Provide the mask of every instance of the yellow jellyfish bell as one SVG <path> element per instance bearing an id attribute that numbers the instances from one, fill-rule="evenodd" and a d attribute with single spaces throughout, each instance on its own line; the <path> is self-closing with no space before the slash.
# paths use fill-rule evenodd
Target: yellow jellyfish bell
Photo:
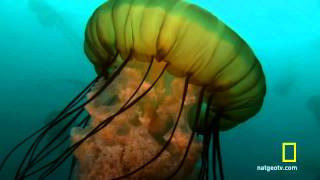
<path id="1" fill-rule="evenodd" d="M 215 104 L 211 107 L 221 115 L 220 129 L 229 129 L 253 116 L 261 108 L 266 91 L 266 86 L 264 74 L 260 64 L 253 52 L 243 39 L 216 17 L 207 11 L 187 2 L 178 0 L 111 0 L 99 7 L 94 13 L 87 26 L 85 44 L 85 51 L 90 60 L 94 65 L 98 72 L 106 75 L 108 71 L 131 55 L 130 60 L 149 62 L 153 60 L 166 62 L 168 64 L 167 71 L 177 77 L 189 77 L 189 83 L 205 87 L 207 92 L 213 96 L 212 100 Z M 118 53 L 121 57 L 116 62 L 113 57 Z"/>

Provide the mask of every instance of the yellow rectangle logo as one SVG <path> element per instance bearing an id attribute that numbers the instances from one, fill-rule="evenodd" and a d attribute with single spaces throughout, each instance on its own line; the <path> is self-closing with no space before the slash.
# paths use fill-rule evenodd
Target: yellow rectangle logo
<path id="1" fill-rule="evenodd" d="M 296 142 L 283 142 L 282 145 L 282 162 L 296 162 Z M 286 156 L 286 147 L 288 146 L 293 146 L 293 159 L 287 159 Z"/>

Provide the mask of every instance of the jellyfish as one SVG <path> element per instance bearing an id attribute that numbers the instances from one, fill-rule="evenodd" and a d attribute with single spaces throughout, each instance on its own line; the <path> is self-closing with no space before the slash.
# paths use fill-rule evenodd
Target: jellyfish
<path id="1" fill-rule="evenodd" d="M 30 9 L 36 16 L 39 23 L 45 27 L 51 27 L 62 22 L 63 20 L 61 16 L 59 14 L 49 3 L 45 1 L 35 0 L 28 0 L 28 6 Z"/>
<path id="2" fill-rule="evenodd" d="M 320 120 L 320 95 L 313 95 L 315 96 L 311 96 L 308 100 L 306 104 L 306 105 L 311 112 L 313 113 L 315 118 L 319 120 Z"/>
<path id="3" fill-rule="evenodd" d="M 81 39 L 66 20 L 67 19 L 49 3 L 44 0 L 28 0 L 28 6 L 30 10 L 34 13 L 39 23 L 43 26 L 49 28 L 56 28 L 62 32 L 68 41 L 69 41 L 74 44 L 79 42 Z"/>
<path id="4" fill-rule="evenodd" d="M 274 90 L 277 95 L 284 96 L 289 95 L 292 90 L 294 86 L 296 83 L 296 77 L 292 76 L 290 77 L 286 77 L 288 78 L 279 81 L 274 88 Z"/>
<path id="5" fill-rule="evenodd" d="M 294 88 L 297 82 L 296 71 L 294 67 L 293 63 L 290 63 L 286 65 L 286 69 L 284 71 L 285 73 L 286 74 L 281 77 L 283 78 L 276 78 L 279 79 L 278 82 L 276 82 L 274 87 L 273 90 L 277 95 L 282 96 L 286 96 L 290 94 Z"/>
<path id="6" fill-rule="evenodd" d="M 28 146 L 16 170 L 15 179 L 34 177 L 45 179 L 65 163 L 70 162 L 68 178 L 72 180 L 75 170 L 79 174 L 78 179 L 180 179 L 191 176 L 190 172 L 195 172 L 194 179 L 208 179 L 212 169 L 214 179 L 224 179 L 219 133 L 233 128 L 252 117 L 261 109 L 266 91 L 265 77 L 261 65 L 252 50 L 242 38 L 211 13 L 187 1 L 175 0 L 109 0 L 97 8 L 89 20 L 86 29 L 84 47 L 85 52 L 98 75 L 51 121 L 28 136 L 11 150 L 0 164 L 1 172 L 6 163 L 18 148 Z M 44 137 L 60 126 L 60 131 L 48 142 L 44 142 Z M 63 143 L 71 143 L 63 152 L 57 155 L 53 154 Z M 60 138 L 69 127 L 73 127 L 70 134 L 64 138 Z M 196 172 L 197 160 L 202 160 Z M 61 123 L 65 124 L 62 128 Z"/>

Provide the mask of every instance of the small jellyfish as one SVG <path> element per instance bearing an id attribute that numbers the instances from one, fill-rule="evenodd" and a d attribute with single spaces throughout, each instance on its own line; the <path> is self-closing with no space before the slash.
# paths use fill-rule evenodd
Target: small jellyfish
<path id="1" fill-rule="evenodd" d="M 43 0 L 28 0 L 28 6 L 31 11 L 35 14 L 38 20 L 43 26 L 48 27 L 56 26 L 56 25 L 61 23 L 63 20 L 62 18 L 56 10 L 47 2 Z"/>
<path id="2" fill-rule="evenodd" d="M 28 0 L 28 6 L 30 10 L 34 13 L 39 23 L 43 26 L 49 28 L 56 28 L 62 32 L 67 40 L 77 47 L 76 43 L 80 42 L 81 39 L 73 29 L 71 25 L 67 21 L 65 16 L 57 10 L 49 3 L 45 0 Z"/>
<path id="3" fill-rule="evenodd" d="M 320 95 L 314 95 L 316 96 L 311 96 L 308 100 L 306 106 L 307 104 L 308 109 L 312 112 L 316 119 L 320 120 Z"/>
<path id="4" fill-rule="evenodd" d="M 285 96 L 289 94 L 292 90 L 293 88 L 294 90 L 294 86 L 296 83 L 296 77 L 292 76 L 291 77 L 287 77 L 287 78 L 282 80 L 277 83 L 274 89 L 275 93 L 278 95 Z"/>
<path id="5" fill-rule="evenodd" d="M 81 92 L 50 122 L 27 137 L 10 151 L 0 165 L 0 171 L 14 152 L 25 144 L 29 145 L 16 171 L 15 179 L 24 179 L 30 177 L 45 179 L 67 161 L 71 160 L 69 176 L 71 180 L 75 168 L 78 179 L 160 179 L 183 179 L 190 176 L 196 167 L 197 160 L 201 158 L 201 165 L 194 176 L 199 179 L 208 179 L 210 167 L 216 180 L 219 174 L 221 179 L 224 179 L 219 133 L 232 128 L 254 116 L 262 106 L 266 90 L 265 76 L 259 61 L 245 41 L 215 16 L 203 9 L 186 1 L 174 0 L 110 0 L 95 10 L 87 25 L 84 44 L 85 52 L 98 74 L 96 78 Z M 73 127 L 71 134 L 65 137 L 71 139 L 70 146 L 60 154 L 52 157 L 52 153 L 66 141 L 57 141 L 69 127 Z M 50 142 L 42 142 L 45 136 L 59 126 L 63 122 L 67 122 Z M 31 145 L 26 143 L 31 141 Z"/>
<path id="6" fill-rule="evenodd" d="M 288 63 L 290 64 L 286 64 L 286 68 L 283 70 L 284 74 L 280 77 L 282 78 L 277 78 L 278 80 L 279 81 L 275 83 L 274 88 L 271 89 L 278 95 L 282 96 L 286 96 L 290 94 L 294 88 L 295 84 L 296 86 L 297 79 L 295 67 L 293 63 L 291 62 Z M 289 58 L 286 59 L 294 59 L 289 57 Z"/>

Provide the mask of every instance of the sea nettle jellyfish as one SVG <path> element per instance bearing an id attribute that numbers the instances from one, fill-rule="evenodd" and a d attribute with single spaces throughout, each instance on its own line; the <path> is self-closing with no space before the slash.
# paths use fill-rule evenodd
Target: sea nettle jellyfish
<path id="1" fill-rule="evenodd" d="M 85 41 L 85 52 L 95 69 L 98 75 L 88 86 L 67 105 L 57 117 L 25 139 L 12 149 L 1 164 L 1 169 L 12 154 L 20 147 L 25 144 L 29 145 L 16 171 L 15 179 L 24 179 L 30 177 L 45 179 L 67 161 L 71 163 L 69 178 L 90 179 L 209 179 L 209 168 L 213 173 L 213 178 L 223 178 L 222 162 L 218 132 L 230 129 L 253 116 L 258 112 L 262 105 L 266 90 L 265 78 L 260 63 L 245 41 L 227 26 L 207 11 L 185 1 L 173 0 L 110 0 L 102 5 L 94 12 L 87 25 Z M 50 132 L 56 132 L 54 138 L 44 139 Z M 64 132 L 71 129 L 70 135 L 64 136 Z M 65 143 L 70 143 L 69 147 L 61 149 Z"/>

